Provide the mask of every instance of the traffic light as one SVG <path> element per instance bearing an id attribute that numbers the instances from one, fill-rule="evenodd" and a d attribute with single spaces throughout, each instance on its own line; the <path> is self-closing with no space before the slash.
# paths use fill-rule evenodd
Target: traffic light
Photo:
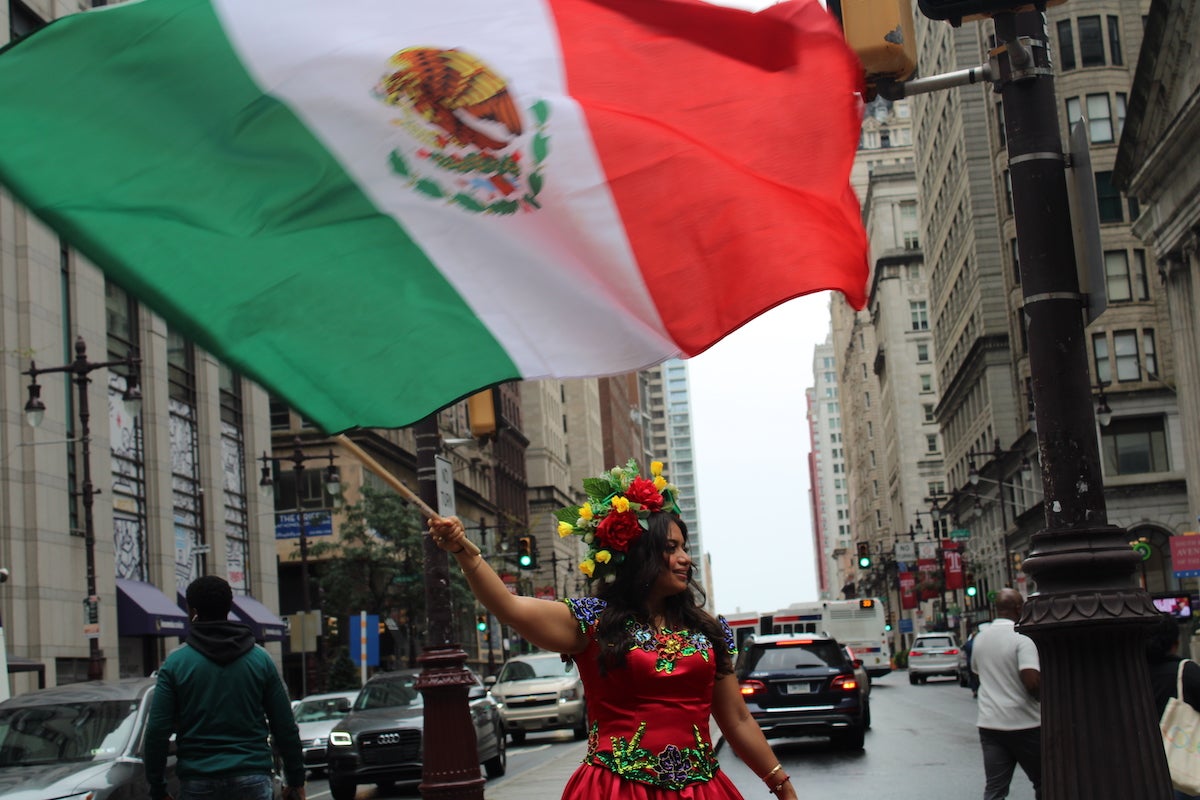
<path id="1" fill-rule="evenodd" d="M 488 626 L 487 620 L 487 616 L 484 614 L 479 614 L 476 618 L 476 627 L 479 632 L 483 632 L 487 630 Z"/>
<path id="2" fill-rule="evenodd" d="M 972 573 L 966 573 L 965 578 L 965 593 L 967 597 L 972 598 L 976 597 L 978 594 L 978 587 L 976 586 L 974 577 Z"/>
<path id="3" fill-rule="evenodd" d="M 988 17 L 998 12 L 1013 11 L 1031 4 L 1020 0 L 917 0 L 922 14 L 930 19 L 948 21 L 955 26 L 961 25 L 962 21 Z M 1066 0 L 1047 0 L 1044 5 L 1051 6 L 1060 4 Z"/>
<path id="4" fill-rule="evenodd" d="M 378 631 L 381 636 L 385 634 L 387 629 L 386 623 L 381 620 L 378 624 Z"/>
<path id="5" fill-rule="evenodd" d="M 893 630 L 892 616 L 889 613 L 885 618 L 885 631 L 889 632 Z"/>
<path id="6" fill-rule="evenodd" d="M 537 555 L 535 542 L 533 536 L 523 536 L 518 539 L 517 559 L 519 567 L 523 569 L 535 569 L 537 566 Z"/>
<path id="7" fill-rule="evenodd" d="M 839 15 L 834 2 L 828 5 L 842 23 L 844 38 L 862 63 L 868 84 L 880 78 L 902 82 L 912 74 L 916 66 L 916 40 L 910 0 L 841 0 Z"/>
<path id="8" fill-rule="evenodd" d="M 869 543 L 865 542 L 857 542 L 857 561 L 860 569 L 869 569 L 872 565 L 872 559 L 870 554 Z"/>
<path id="9" fill-rule="evenodd" d="M 339 632 L 339 618 L 336 616 L 328 616 L 326 619 L 326 632 L 328 636 L 335 639 L 338 638 Z"/>

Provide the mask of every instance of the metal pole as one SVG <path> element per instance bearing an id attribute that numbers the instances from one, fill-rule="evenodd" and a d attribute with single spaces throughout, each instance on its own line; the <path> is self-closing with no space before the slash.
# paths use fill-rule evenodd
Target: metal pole
<path id="1" fill-rule="evenodd" d="M 82 493 L 85 528 L 86 589 L 89 601 L 97 596 L 95 552 L 94 503 L 94 485 L 92 480 L 90 458 L 90 414 L 87 389 L 89 382 L 85 342 L 81 338 L 76 341 L 76 356 L 73 380 L 78 390 L 79 400 L 79 415 L 81 426 L 81 448 L 83 476 Z M 100 650 L 98 638 L 89 638 L 88 679 L 94 681 L 102 680 L 104 675 L 104 660 Z"/>
<path id="2" fill-rule="evenodd" d="M 468 702 L 468 688 L 475 682 L 465 666 L 467 655 L 458 643 L 452 642 L 453 632 L 450 610 L 448 555 L 435 545 L 431 536 L 423 536 L 428 642 L 418 660 L 423 668 L 415 685 L 424 695 L 424 715 L 422 781 L 419 787 L 422 797 L 460 800 L 483 800 L 484 782 L 477 758 L 477 742 Z M 413 426 L 416 442 L 417 477 L 421 499 L 432 508 L 437 508 L 436 461 L 441 441 L 436 412 Z"/>
<path id="3" fill-rule="evenodd" d="M 302 677 L 302 697 L 308 695 L 308 666 L 307 651 L 311 621 L 311 609 L 308 567 L 306 525 L 303 506 L 300 497 L 300 487 L 303 476 L 303 463 L 302 452 L 297 444 L 293 457 L 295 481 L 295 486 L 299 533 L 299 545 L 301 560 L 302 619 L 304 620 L 302 627 L 303 635 L 301 649 Z"/>
<path id="4" fill-rule="evenodd" d="M 1044 490 L 1046 527 L 1031 538 L 1031 552 L 1023 567 L 1037 582 L 1037 591 L 1027 602 L 1018 628 L 1036 641 L 1041 657 L 1043 796 L 1048 800 L 1123 800 L 1133 797 L 1166 800 L 1173 794 L 1157 724 L 1142 643 L 1147 625 L 1156 621 L 1156 611 L 1134 577 L 1136 555 L 1129 546 L 1125 530 L 1107 524 L 1083 324 L 1083 300 L 1079 294 L 1053 74 L 1043 15 L 1038 12 L 996 14 L 998 81 L 1008 133 L 1008 152 L 1029 346 L 1029 359 Z"/>

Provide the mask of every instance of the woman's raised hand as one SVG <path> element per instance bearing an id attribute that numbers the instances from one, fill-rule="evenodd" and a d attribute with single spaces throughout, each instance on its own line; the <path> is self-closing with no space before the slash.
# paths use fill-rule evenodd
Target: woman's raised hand
<path id="1" fill-rule="evenodd" d="M 428 522 L 429 533 L 438 547 L 445 551 L 452 553 L 460 552 L 469 545 L 469 541 L 466 537 L 465 529 L 460 519 L 454 515 L 449 517 L 431 517 Z"/>

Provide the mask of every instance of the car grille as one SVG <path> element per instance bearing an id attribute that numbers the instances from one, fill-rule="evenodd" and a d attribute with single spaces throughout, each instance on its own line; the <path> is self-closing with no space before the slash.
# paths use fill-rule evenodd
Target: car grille
<path id="1" fill-rule="evenodd" d="M 421 760 L 421 730 L 403 729 L 398 731 L 389 731 L 363 734 L 359 739 L 360 754 L 363 765 L 375 765 L 394 764 Z"/>
<path id="2" fill-rule="evenodd" d="M 557 694 L 550 694 L 548 695 L 538 695 L 510 696 L 506 698 L 504 702 L 511 708 L 523 708 L 543 706 L 550 706 L 557 703 Z"/>

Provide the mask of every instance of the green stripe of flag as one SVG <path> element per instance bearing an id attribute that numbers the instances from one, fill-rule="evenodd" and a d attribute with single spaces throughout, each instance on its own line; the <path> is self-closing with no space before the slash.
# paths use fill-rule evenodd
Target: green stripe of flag
<path id="1" fill-rule="evenodd" d="M 115 279 L 203 347 L 267 386 L 328 431 L 415 420 L 475 388 L 518 376 L 517 369 L 492 336 L 395 220 L 381 214 L 287 106 L 263 94 L 242 67 L 209 4 L 195 0 L 148 0 L 66 18 L 8 49 L 0 61 L 0 148 L 8 152 L 0 179 L 28 206 Z M 187 197 L 186 212 L 166 213 L 161 198 Z M 138 136 L 119 135 L 133 119 Z M 50 164 L 39 154 L 60 153 Z"/>

